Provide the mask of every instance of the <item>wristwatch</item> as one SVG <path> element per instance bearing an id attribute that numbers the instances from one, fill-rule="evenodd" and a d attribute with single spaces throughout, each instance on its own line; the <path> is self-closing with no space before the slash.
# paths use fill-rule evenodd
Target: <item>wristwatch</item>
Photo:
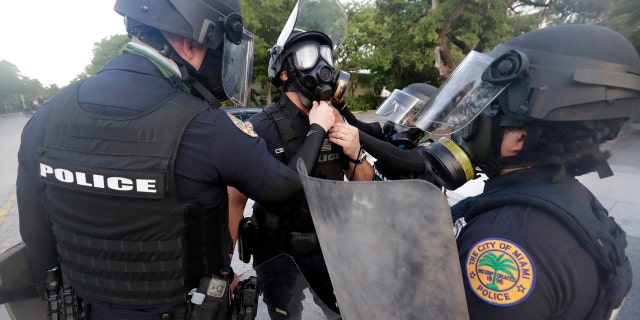
<path id="1" fill-rule="evenodd" d="M 366 154 L 362 148 L 361 148 L 359 152 L 358 157 L 356 160 L 350 159 L 352 158 L 347 157 L 350 162 L 357 164 L 363 163 L 366 159 Z"/>

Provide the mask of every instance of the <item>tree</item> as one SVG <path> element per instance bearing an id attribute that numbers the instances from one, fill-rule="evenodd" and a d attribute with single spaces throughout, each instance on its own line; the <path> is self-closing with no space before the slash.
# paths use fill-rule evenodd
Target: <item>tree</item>
<path id="1" fill-rule="evenodd" d="M 32 79 L 22 76 L 17 66 L 5 60 L 0 60 L 0 112 L 7 112 L 19 110 L 23 108 L 23 98 L 24 100 L 24 107 L 33 108 L 32 101 L 35 99 L 41 100 L 50 97 L 50 91 L 43 87 L 40 81 L 36 79 Z"/>
<path id="2" fill-rule="evenodd" d="M 5 60 L 0 60 L 0 101 L 3 111 L 9 107 L 14 105 L 18 102 L 20 98 L 19 93 L 22 82 L 22 77 L 17 67 L 13 64 Z"/>
<path id="3" fill-rule="evenodd" d="M 121 53 L 130 39 L 126 34 L 122 34 L 118 35 L 114 35 L 107 38 L 103 38 L 101 41 L 94 43 L 93 56 L 91 63 L 85 67 L 84 72 L 76 76 L 73 81 L 81 80 L 95 74 L 111 59 Z"/>
<path id="4" fill-rule="evenodd" d="M 260 1 L 246 0 L 241 0 L 241 5 L 244 23 L 246 29 L 254 33 L 255 37 L 253 70 L 252 75 L 253 84 L 252 89 L 252 103 L 256 106 L 265 106 L 271 103 L 271 97 L 272 91 L 277 91 L 277 88 L 272 89 L 267 76 L 267 69 L 270 56 L 268 49 L 275 45 L 278 37 L 287 20 L 289 14 L 295 6 L 297 0 L 264 0 Z"/>
<path id="5" fill-rule="evenodd" d="M 611 8 L 609 14 L 607 17 L 607 25 L 619 32 L 630 40 L 638 51 L 640 52 L 640 1 L 618 0 L 613 0 L 610 2 Z"/>
<path id="6" fill-rule="evenodd" d="M 485 284 L 486 287 L 493 290 L 500 290 L 496 283 L 498 276 L 498 272 L 502 272 L 514 278 L 514 276 L 511 270 L 518 270 L 514 265 L 514 261 L 508 257 L 505 257 L 505 254 L 501 254 L 497 256 L 492 252 L 485 254 L 478 262 L 478 267 L 482 267 L 485 266 L 493 269 L 494 272 L 491 278 L 492 282 L 489 284 Z"/>

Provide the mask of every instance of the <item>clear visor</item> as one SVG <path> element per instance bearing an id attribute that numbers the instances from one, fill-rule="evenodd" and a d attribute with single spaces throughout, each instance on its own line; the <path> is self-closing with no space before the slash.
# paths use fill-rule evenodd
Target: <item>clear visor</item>
<path id="1" fill-rule="evenodd" d="M 302 71 L 310 69 L 314 67 L 318 61 L 320 57 L 328 64 L 333 67 L 332 52 L 331 48 L 327 45 L 323 45 L 319 46 L 314 44 L 308 44 L 299 48 L 294 52 L 293 57 L 294 64 L 297 69 Z"/>
<path id="2" fill-rule="evenodd" d="M 471 51 L 424 107 L 418 111 L 413 121 L 417 127 L 429 133 L 442 132 L 453 133 L 462 129 L 478 116 L 510 83 L 496 84 L 485 82 L 481 79 L 484 71 L 496 59 L 475 51 Z"/>
<path id="3" fill-rule="evenodd" d="M 245 29 L 243 32 L 243 37 L 241 43 L 237 45 L 231 42 L 225 38 L 222 69 L 223 86 L 226 94 L 234 104 L 242 106 L 248 106 L 251 90 L 252 73 L 254 49 L 254 35 Z"/>
<path id="4" fill-rule="evenodd" d="M 339 0 L 298 0 L 277 40 L 276 45 L 283 47 L 289 37 L 294 30 L 298 32 L 313 31 L 323 33 L 331 39 L 333 46 L 333 50 L 336 51 L 345 39 L 347 32 L 347 15 L 345 10 Z"/>
<path id="5" fill-rule="evenodd" d="M 413 126 L 413 117 L 425 106 L 426 101 L 400 90 L 395 89 L 377 109 L 376 113 L 397 124 L 408 126 Z"/>

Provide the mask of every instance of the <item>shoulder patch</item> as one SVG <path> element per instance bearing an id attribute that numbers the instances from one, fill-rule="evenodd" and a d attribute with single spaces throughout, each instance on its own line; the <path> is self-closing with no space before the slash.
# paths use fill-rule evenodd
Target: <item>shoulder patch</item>
<path id="1" fill-rule="evenodd" d="M 230 114 L 228 114 L 234 124 L 241 130 L 248 135 L 253 137 L 257 137 L 257 135 L 254 130 L 252 124 L 249 122 L 244 122 L 240 120 L 234 116 Z"/>
<path id="2" fill-rule="evenodd" d="M 482 300 L 490 304 L 498 306 L 510 306 L 515 305 L 527 299 L 533 290 L 536 282 L 536 271 L 529 254 L 515 243 L 506 239 L 494 238 L 488 238 L 479 241 L 471 247 L 465 262 L 465 272 L 469 282 L 470 289 Z"/>

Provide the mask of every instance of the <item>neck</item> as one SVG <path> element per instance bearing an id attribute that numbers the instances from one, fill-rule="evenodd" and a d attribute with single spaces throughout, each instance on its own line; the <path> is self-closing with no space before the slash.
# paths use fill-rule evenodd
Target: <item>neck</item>
<path id="1" fill-rule="evenodd" d="M 284 94 L 286 94 L 290 101 L 291 101 L 302 111 L 306 114 L 309 114 L 311 108 L 307 108 L 302 102 L 300 97 L 298 93 L 294 92 L 287 92 Z"/>

